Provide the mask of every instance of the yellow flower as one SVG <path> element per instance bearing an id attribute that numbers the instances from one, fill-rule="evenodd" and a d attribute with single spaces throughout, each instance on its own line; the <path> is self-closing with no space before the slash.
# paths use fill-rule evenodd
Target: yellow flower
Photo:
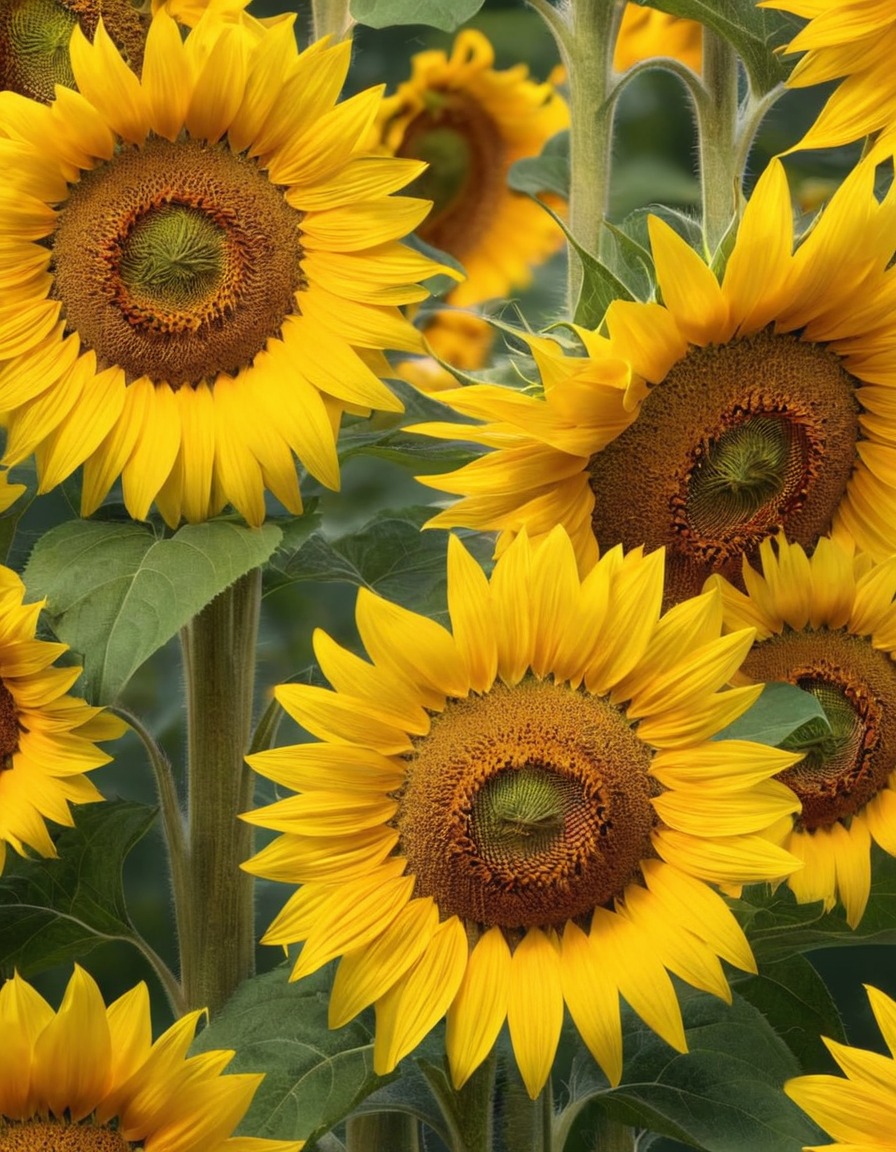
<path id="1" fill-rule="evenodd" d="M 17 975 L 0 987 L 0 1141 L 5 1152 L 129 1152 L 133 1147 L 148 1152 L 297 1152 L 302 1143 L 229 1136 L 247 1109 L 263 1076 L 258 1074 L 220 1075 L 235 1053 L 221 1049 L 185 1058 L 202 1011 L 189 1012 L 153 1043 L 148 992 L 142 982 L 107 1007 L 93 978 L 76 965 L 60 1007 L 55 1013 L 39 993 Z"/>
<path id="2" fill-rule="evenodd" d="M 115 739 L 123 733 L 124 725 L 118 718 L 66 693 L 82 672 L 80 667 L 53 667 L 53 663 L 69 646 L 35 639 L 35 631 L 43 602 L 23 605 L 25 589 L 21 579 L 11 570 L 0 565 L 0 873 L 4 866 L 7 844 L 24 856 L 26 845 L 47 858 L 57 854 L 45 823 L 47 819 L 69 826 L 74 824 L 67 804 L 95 802 L 103 798 L 84 774 L 108 762 L 111 758 L 97 748 L 94 742 Z"/>
<path id="3" fill-rule="evenodd" d="M 397 307 L 428 296 L 414 281 L 441 267 L 396 242 L 427 214 L 427 202 L 389 194 L 420 173 L 420 162 L 371 155 L 360 146 L 380 105 L 381 91 L 373 88 L 337 105 L 351 46 L 317 43 L 298 56 L 291 20 L 267 30 L 216 17 L 211 7 L 187 38 L 163 9 L 150 26 L 141 80 L 129 70 L 100 24 L 92 46 L 76 28 L 70 50 L 79 92 L 60 89 L 50 107 L 0 93 L 0 124 L 14 139 L 0 141 L 6 176 L 0 203 L 0 285 L 0 410 L 8 413 L 7 465 L 35 453 L 42 492 L 85 464 L 81 512 L 91 514 L 121 475 L 125 503 L 132 517 L 145 519 L 154 500 L 168 524 L 202 521 L 230 503 L 254 526 L 264 520 L 266 487 L 292 512 L 302 509 L 294 457 L 328 487 L 339 487 L 336 437 L 342 412 L 402 408 L 374 370 L 385 369 L 384 347 L 420 351 L 422 340 Z"/>
<path id="4" fill-rule="evenodd" d="M 896 188 L 878 202 L 873 191 L 877 153 L 853 171 L 794 251 L 791 203 L 783 167 L 773 160 L 749 201 L 721 284 L 702 258 L 662 221 L 651 217 L 650 230 L 660 302 L 613 301 L 605 317 L 605 334 L 577 329 L 588 355 L 564 356 L 557 344 L 532 339 L 544 393 L 475 386 L 440 392 L 439 399 L 458 412 L 487 422 L 482 427 L 463 427 L 463 438 L 497 450 L 450 474 L 421 478 L 421 482 L 465 497 L 430 523 L 502 531 L 506 539 L 523 527 L 538 536 L 557 523 L 565 525 L 586 568 L 602 546 L 666 546 L 669 599 L 693 595 L 713 571 L 738 580 L 742 555 L 754 556 L 761 540 L 781 529 L 808 548 L 832 527 L 880 560 L 896 550 L 896 352 L 891 321 L 896 305 L 896 271 L 891 262 L 896 213 Z M 415 429 L 438 437 L 458 437 L 458 425 L 444 421 Z"/>
<path id="5" fill-rule="evenodd" d="M 747 595 L 717 576 L 713 578 L 722 593 L 724 625 L 731 630 L 756 627 L 756 640 L 734 682 L 789 681 L 814 694 L 824 709 L 831 731 L 825 731 L 813 723 L 793 734 L 786 746 L 805 753 L 804 759 L 780 777 L 800 798 L 801 808 L 796 825 L 783 842 L 805 865 L 787 879 L 799 903 L 821 900 L 828 911 L 840 896 L 852 928 L 861 920 L 871 888 L 871 840 L 896 856 L 896 608 L 896 556 L 877 566 L 827 538 L 822 538 L 810 559 L 800 545 L 768 539 L 760 547 L 762 576 L 744 562 L 743 579 Z"/>
<path id="6" fill-rule="evenodd" d="M 894 1148 L 893 1119 L 896 1108 L 896 1003 L 876 988 L 865 985 L 873 1014 L 891 1055 L 850 1047 L 824 1037 L 823 1041 L 847 1079 L 829 1075 L 810 1075 L 793 1078 L 784 1084 L 784 1092 L 838 1143 L 806 1147 L 803 1152 L 871 1152 Z"/>
<path id="7" fill-rule="evenodd" d="M 750 646 L 752 629 L 722 639 L 719 593 L 696 598 L 661 616 L 663 553 L 611 551 L 581 580 L 568 537 L 559 528 L 536 547 L 523 533 L 498 561 L 489 580 L 455 537 L 449 541 L 448 598 L 452 630 L 361 590 L 355 617 L 370 663 L 350 653 L 318 629 L 314 637 L 316 657 L 333 688 L 280 685 L 276 699 L 319 741 L 250 756 L 254 770 L 299 793 L 245 816 L 251 822 L 283 833 L 243 866 L 254 874 L 299 885 L 263 938 L 275 946 L 306 941 L 291 975 L 296 980 L 341 955 L 330 1000 L 330 1026 L 339 1027 L 372 1002 L 376 1007 L 375 1070 L 388 1074 L 447 1012 L 447 1052 L 454 1082 L 460 1087 L 487 1055 L 506 1019 L 524 1083 L 534 1098 L 550 1073 L 566 1005 L 584 1041 L 615 1085 L 621 1076 L 620 993 L 651 1027 L 680 1052 L 687 1046 L 670 973 L 727 1000 L 731 995 L 718 958 L 753 971 L 750 947 L 722 898 L 709 885 L 756 881 L 788 871 L 793 859 L 760 833 L 797 807 L 791 791 L 769 777 L 795 762 L 795 755 L 746 742 L 711 739 L 756 698 L 756 687 L 720 691 Z"/>
<path id="8" fill-rule="evenodd" d="M 5 0 L 0 6 L 0 90 L 10 90 L 46 103 L 53 101 L 57 83 L 74 89 L 75 80 L 68 48 L 73 29 L 77 26 L 91 41 L 101 20 L 116 47 L 131 67 L 138 73 L 142 65 L 144 46 L 148 24 L 146 18 L 131 0 Z"/>
<path id="9" fill-rule="evenodd" d="M 467 28 L 457 35 L 450 57 L 440 50 L 429 50 L 413 57 L 411 78 L 400 85 L 394 95 L 384 100 L 376 122 L 382 148 L 396 156 L 425 160 L 430 165 L 416 187 L 435 203 L 431 214 L 417 233 L 425 241 L 462 262 L 468 278 L 445 297 L 448 303 L 461 307 L 506 295 L 530 283 L 531 269 L 560 247 L 563 234 L 547 213 L 528 197 L 507 188 L 507 174 L 514 161 L 538 155 L 548 138 L 568 127 L 568 108 L 549 83 L 533 83 L 524 64 L 503 71 L 493 69 L 494 49 L 481 32 Z"/>
<path id="10" fill-rule="evenodd" d="M 896 78 L 893 73 L 892 62 L 896 47 L 896 10 L 886 0 L 795 0 L 762 0 L 759 6 L 783 10 L 809 19 L 808 23 L 785 48 L 788 53 L 805 52 L 788 79 L 790 87 L 805 87 L 837 79 L 841 80 L 814 123 L 795 147 L 800 149 L 836 147 L 890 127 L 896 118 Z"/>
<path id="11" fill-rule="evenodd" d="M 699 73 L 702 68 L 702 25 L 695 21 L 674 16 L 646 7 L 639 3 L 628 3 L 625 8 L 616 43 L 613 63 L 616 71 L 624 71 L 645 59 L 656 57 L 671 57 L 677 59 Z"/>

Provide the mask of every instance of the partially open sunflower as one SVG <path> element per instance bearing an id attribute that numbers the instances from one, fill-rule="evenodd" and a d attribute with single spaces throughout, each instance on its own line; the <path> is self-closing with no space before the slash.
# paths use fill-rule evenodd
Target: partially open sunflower
<path id="1" fill-rule="evenodd" d="M 823 707 L 829 726 L 812 720 L 790 736 L 786 746 L 803 753 L 803 759 L 779 777 L 798 795 L 801 806 L 794 828 L 785 835 L 784 846 L 805 865 L 787 879 L 799 902 L 823 901 L 827 911 L 841 898 L 851 927 L 859 925 L 870 893 L 872 840 L 893 856 L 896 851 L 896 557 L 877 565 L 824 537 L 809 558 L 800 545 L 766 539 L 760 547 L 761 574 L 745 563 L 743 573 L 746 595 L 719 577 L 713 578 L 722 594 L 725 627 L 735 630 L 751 626 L 757 629 L 756 639 L 733 682 L 788 681 L 813 694 Z"/>
<path id="2" fill-rule="evenodd" d="M 187 37 L 163 8 L 151 22 L 140 79 L 128 68 L 100 22 L 91 45 L 76 27 L 70 45 L 78 93 L 60 87 L 49 107 L 8 92 L 0 95 L 0 152 L 6 176 L 0 199 L 0 411 L 8 413 L 7 465 L 36 454 L 41 491 L 47 491 L 84 463 L 82 513 L 91 514 L 121 475 L 125 503 L 133 518 L 144 519 L 154 501 L 168 523 L 204 520 L 230 503 L 253 525 L 264 520 L 266 488 L 293 512 L 302 509 L 293 453 L 322 484 L 339 487 L 336 439 L 342 412 L 402 408 L 374 371 L 386 369 L 382 349 L 421 350 L 420 337 L 397 308 L 429 294 L 414 282 L 440 267 L 396 242 L 427 214 L 427 202 L 390 194 L 421 173 L 421 162 L 373 155 L 361 146 L 381 101 L 381 89 L 371 89 L 337 105 L 351 47 L 320 42 L 297 55 L 291 19 L 268 29 L 221 17 L 212 5 Z"/>
<path id="3" fill-rule="evenodd" d="M 583 565 L 592 564 L 600 546 L 667 546 L 670 600 L 694 594 L 713 571 L 739 580 L 742 556 L 755 557 L 761 541 L 781 529 L 807 548 L 831 529 L 881 560 L 896 549 L 896 350 L 891 319 L 896 308 L 896 270 L 891 261 L 896 223 L 896 188 L 877 198 L 874 188 L 879 152 L 855 168 L 795 250 L 788 183 L 778 160 L 769 164 L 750 199 L 721 283 L 706 262 L 659 218 L 649 220 L 659 299 L 654 302 L 613 301 L 601 333 L 577 329 L 588 356 L 567 355 L 546 339 L 530 341 L 542 376 L 542 391 L 479 386 L 443 391 L 438 397 L 456 411 L 486 422 L 479 427 L 443 422 L 416 426 L 417 432 L 478 442 L 496 450 L 451 474 L 421 477 L 421 482 L 465 497 L 430 521 L 435 525 L 501 530 L 499 549 L 522 527 L 537 536 L 558 522 L 568 527 Z"/>
<path id="4" fill-rule="evenodd" d="M 695 598 L 661 616 L 663 554 L 612 550 L 581 580 L 568 536 L 559 528 L 536 546 L 522 533 L 499 560 L 489 580 L 455 537 L 448 548 L 448 601 L 453 631 L 361 590 L 355 614 L 369 663 L 317 630 L 314 651 L 333 689 L 284 684 L 276 698 L 318 741 L 251 755 L 253 769 L 297 793 L 244 817 L 281 834 L 244 866 L 254 874 L 300 886 L 263 936 L 270 945 L 305 941 L 291 974 L 296 980 L 341 955 L 330 1000 L 330 1025 L 340 1026 L 369 1004 L 376 1006 L 375 1070 L 386 1075 L 447 1012 L 447 1054 L 455 1084 L 461 1086 L 489 1053 L 506 1019 L 524 1082 L 533 1098 L 545 1083 L 556 1051 L 565 1003 L 585 1042 L 614 1084 L 622 1073 L 619 994 L 676 1050 L 687 1047 L 670 973 L 728 1000 L 730 992 L 718 958 L 750 971 L 754 965 L 747 941 L 713 883 L 738 884 L 785 874 L 796 862 L 760 833 L 798 806 L 790 790 L 770 777 L 793 764 L 798 755 L 747 742 L 711 739 L 757 697 L 755 686 L 719 691 L 751 645 L 752 629 L 722 637 L 719 592 Z"/>
<path id="5" fill-rule="evenodd" d="M 34 638 L 42 602 L 24 604 L 25 587 L 16 573 L 0 565 L 0 869 L 2 873 L 8 845 L 24 856 L 28 847 L 45 857 L 55 857 L 56 849 L 47 827 L 47 819 L 70 827 L 74 822 L 68 805 L 102 800 L 100 793 L 85 774 L 111 760 L 96 744 L 122 735 L 126 727 L 118 718 L 67 693 L 82 672 L 79 666 L 57 667 L 53 664 L 67 649 L 67 645 Z"/>
<path id="6" fill-rule="evenodd" d="M 276 1152 L 297 1152 L 303 1143 L 230 1136 L 245 1113 L 263 1076 L 259 1074 L 220 1075 L 235 1053 L 221 1049 L 187 1058 L 201 1011 L 187 1013 L 153 1043 L 147 985 L 140 983 L 107 1007 L 93 978 L 76 965 L 57 1013 L 30 984 L 16 974 L 0 988 L 0 1143 L 3 1152 Z"/>

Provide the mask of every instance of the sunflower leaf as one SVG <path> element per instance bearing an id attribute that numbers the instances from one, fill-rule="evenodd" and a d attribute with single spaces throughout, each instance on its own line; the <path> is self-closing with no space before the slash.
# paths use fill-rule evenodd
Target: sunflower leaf
<path id="1" fill-rule="evenodd" d="M 508 184 L 511 189 L 533 196 L 546 192 L 554 193 L 566 199 L 569 195 L 570 173 L 569 146 L 569 132 L 565 131 L 552 136 L 545 144 L 540 154 L 535 157 L 527 157 L 512 163 L 508 173 Z"/>
<path id="2" fill-rule="evenodd" d="M 308 580 L 343 583 L 367 588 L 414 611 L 437 614 L 445 610 L 447 536 L 443 532 L 420 532 L 424 523 L 433 516 L 435 510 L 428 506 L 415 506 L 398 511 L 385 510 L 361 527 L 334 539 L 316 531 L 295 551 L 276 554 L 271 563 L 271 580 L 281 584 Z"/>
<path id="3" fill-rule="evenodd" d="M 78 688 L 89 701 L 107 704 L 115 700 L 136 670 L 214 597 L 248 571 L 268 560 L 283 537 L 279 528 L 269 523 L 257 529 L 222 520 L 181 527 L 171 538 L 157 539 L 149 528 L 131 523 L 68 522 L 53 529 L 39 540 L 26 568 L 24 578 L 31 594 L 47 598 L 47 612 L 52 629 L 84 662 L 84 672 Z"/>
<path id="4" fill-rule="evenodd" d="M 748 887 L 741 898 L 733 903 L 733 909 L 749 937 L 754 953 L 761 964 L 819 948 L 874 944 L 896 944 L 896 859 L 872 844 L 871 853 L 871 890 L 867 906 L 859 924 L 853 929 L 847 924 L 842 906 L 838 904 L 826 914 L 821 901 L 797 905 L 791 890 L 782 884 L 772 892 L 767 886 L 755 885 Z"/>
<path id="5" fill-rule="evenodd" d="M 372 1034 L 362 1019 L 331 1032 L 327 1020 L 330 973 L 326 968 L 294 984 L 289 983 L 287 969 L 279 969 L 244 982 L 196 1041 L 194 1050 L 235 1049 L 237 1053 L 228 1071 L 266 1074 L 238 1131 L 257 1138 L 313 1140 L 336 1125 L 388 1079 L 374 1075 Z"/>
<path id="6" fill-rule="evenodd" d="M 807 725 L 830 732 L 830 725 L 821 703 L 814 695 L 786 682 L 772 682 L 765 685 L 759 698 L 745 713 L 713 737 L 717 740 L 728 739 L 748 740 L 771 746 L 780 746 L 797 731 Z"/>
<path id="7" fill-rule="evenodd" d="M 695 20 L 709 27 L 731 44 L 741 57 L 755 95 L 759 97 L 787 79 L 793 62 L 783 60 L 774 50 L 789 42 L 801 24 L 788 14 L 758 7 L 750 0 L 650 0 L 650 6 L 673 15 Z"/>
<path id="8" fill-rule="evenodd" d="M 155 808 L 125 800 L 110 800 L 101 804 L 80 806 L 74 810 L 76 825 L 61 832 L 56 842 L 59 859 L 21 859 L 10 854 L 0 882 L 0 968 L 8 972 L 15 968 L 26 975 L 54 965 L 80 959 L 96 945 L 116 939 L 136 944 L 137 935 L 127 913 L 122 886 L 122 868 L 126 857 L 155 821 Z"/>
<path id="9" fill-rule="evenodd" d="M 823 1067 L 829 1059 L 821 1035 L 843 1042 L 847 1041 L 843 1025 L 835 1003 L 825 983 L 811 963 L 802 955 L 792 955 L 762 966 L 758 974 L 738 976 L 735 984 L 738 994 L 760 1010 L 805 1069 Z"/>
<path id="10" fill-rule="evenodd" d="M 351 14 L 357 22 L 378 29 L 394 25 L 421 24 L 449 32 L 454 31 L 478 12 L 485 0 L 352 0 L 350 7 Z"/>
<path id="11" fill-rule="evenodd" d="M 556 1118 L 554 1148 L 562 1152 L 574 1126 L 586 1121 L 585 1107 L 596 1107 L 621 1124 L 651 1131 L 709 1152 L 796 1152 L 819 1139 L 820 1131 L 781 1091 L 783 1081 L 801 1070 L 795 1057 L 759 1010 L 735 993 L 731 1007 L 706 994 L 682 991 L 681 997 L 688 1047 L 687 1054 L 678 1054 L 632 1015 L 624 1021 L 625 1061 L 623 1080 L 617 1088 L 611 1088 L 588 1056 L 579 1052 L 574 1058 L 569 1078 L 570 1102 Z"/>

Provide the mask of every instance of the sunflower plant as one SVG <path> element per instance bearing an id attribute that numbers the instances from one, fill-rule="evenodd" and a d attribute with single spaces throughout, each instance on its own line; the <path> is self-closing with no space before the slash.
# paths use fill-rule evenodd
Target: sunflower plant
<path id="1" fill-rule="evenodd" d="M 285 7 L 254 0 L 0 0 L 0 1098 L 0 1152 L 674 1152 L 776 1152 L 892 1148 L 896 846 L 896 137 L 893 5 L 865 0 L 317 0 Z"/>

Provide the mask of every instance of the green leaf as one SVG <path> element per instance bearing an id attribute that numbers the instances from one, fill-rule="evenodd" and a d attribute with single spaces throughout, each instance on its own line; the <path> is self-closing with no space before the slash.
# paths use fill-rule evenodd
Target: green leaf
<path id="1" fill-rule="evenodd" d="M 265 563 L 280 542 L 281 530 L 271 523 L 256 529 L 222 520 L 182 527 L 169 539 L 156 539 L 150 529 L 133 523 L 70 522 L 53 529 L 38 542 L 23 576 L 31 594 L 47 598 L 47 611 L 53 631 L 84 659 L 84 674 L 78 688 L 89 700 L 107 704 L 114 701 L 137 669 L 222 590 L 251 569 Z"/>
<path id="2" fill-rule="evenodd" d="M 770 682 L 764 686 L 761 695 L 748 711 L 713 737 L 717 740 L 726 739 L 748 740 L 772 746 L 778 746 L 800 727 L 810 722 L 830 729 L 823 707 L 814 695 L 786 682 Z"/>
<path id="3" fill-rule="evenodd" d="M 314 1140 L 345 1118 L 365 1097 L 388 1081 L 373 1074 L 372 1036 L 366 1024 L 359 1019 L 336 1031 L 327 1027 L 327 1010 L 330 975 L 326 968 L 294 984 L 287 983 L 286 967 L 245 982 L 197 1039 L 193 1050 L 236 1049 L 236 1056 L 227 1071 L 266 1073 L 238 1132 L 262 1138 Z"/>
<path id="4" fill-rule="evenodd" d="M 629 1014 L 624 1021 L 626 1056 L 623 1083 L 611 1090 L 590 1059 L 580 1054 L 574 1061 L 570 1083 L 571 1102 L 556 1120 L 556 1149 L 562 1150 L 573 1124 L 585 1106 L 597 1104 L 617 1122 L 664 1135 L 709 1152 L 800 1152 L 804 1145 L 818 1142 L 820 1132 L 780 1089 L 786 1079 L 801 1072 L 796 1059 L 760 1011 L 736 994 L 731 1007 L 711 996 L 681 991 L 689 1052 L 679 1055 Z"/>
<path id="5" fill-rule="evenodd" d="M 536 197 L 541 193 L 550 192 L 567 199 L 569 195 L 570 177 L 569 144 L 569 132 L 565 131 L 552 136 L 545 144 L 539 156 L 521 159 L 512 164 L 508 173 L 508 184 L 511 189 Z"/>
<path id="6" fill-rule="evenodd" d="M 26 974 L 60 963 L 80 959 L 93 947 L 108 940 L 123 940 L 133 943 L 138 938 L 127 912 L 122 885 L 122 869 L 126 856 L 154 823 L 155 808 L 125 800 L 113 800 L 74 808 L 75 827 L 61 831 L 56 842 L 59 859 L 24 859 L 10 855 L 0 881 L 0 967 L 9 972 L 14 967 Z"/>
<path id="7" fill-rule="evenodd" d="M 788 42 L 802 23 L 787 14 L 757 7 L 753 0 L 650 0 L 650 7 L 678 16 L 695 20 L 709 27 L 731 43 L 742 59 L 755 95 L 761 96 L 786 79 L 792 65 L 784 62 L 773 50 Z"/>
<path id="8" fill-rule="evenodd" d="M 378 29 L 393 25 L 422 24 L 449 32 L 454 31 L 478 12 L 485 0 L 351 0 L 350 11 L 356 22 Z"/>
<path id="9" fill-rule="evenodd" d="M 816 1069 L 827 1065 L 830 1058 L 820 1037 L 824 1036 L 843 1042 L 847 1040 L 838 1010 L 825 983 L 811 963 L 802 955 L 792 955 L 762 966 L 757 975 L 745 975 L 736 979 L 736 991 L 763 1014 L 796 1057 L 803 1069 Z"/>
<path id="10" fill-rule="evenodd" d="M 754 885 L 747 888 L 741 898 L 733 903 L 733 910 L 747 933 L 757 959 L 766 962 L 822 947 L 896 943 L 896 860 L 873 843 L 871 850 L 871 890 L 867 907 L 860 923 L 855 929 L 849 928 L 841 905 L 824 914 L 822 902 L 797 904 L 790 889 L 782 884 L 773 893 L 768 886 Z"/>
<path id="11" fill-rule="evenodd" d="M 309 580 L 346 583 L 371 590 L 418 612 L 441 612 L 445 605 L 447 533 L 439 531 L 421 531 L 423 524 L 434 515 L 435 509 L 428 506 L 417 506 L 397 512 L 387 510 L 378 514 L 362 528 L 331 540 L 321 533 L 315 533 L 293 554 L 275 556 L 270 567 L 279 574 L 283 583 Z M 479 550 L 490 550 L 490 541 Z"/>

